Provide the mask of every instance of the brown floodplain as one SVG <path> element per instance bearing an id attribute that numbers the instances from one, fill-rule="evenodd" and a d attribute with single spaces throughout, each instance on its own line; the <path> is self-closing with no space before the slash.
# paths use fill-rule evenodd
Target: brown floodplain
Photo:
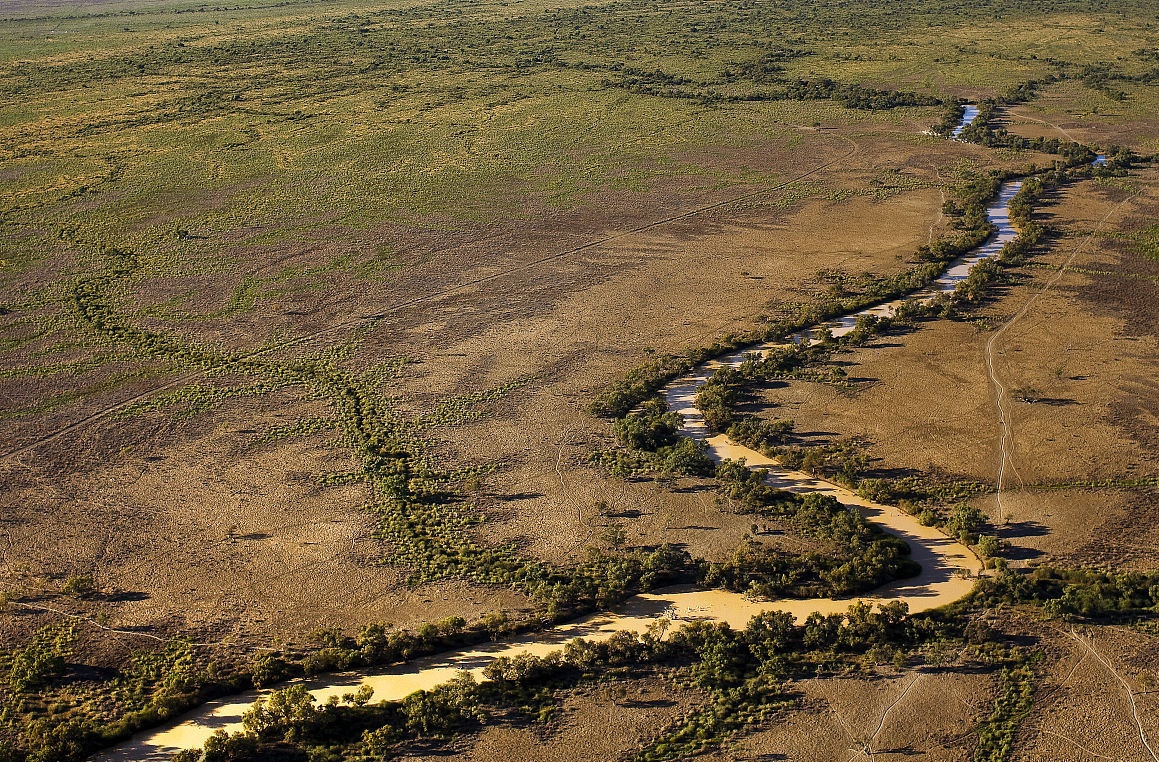
<path id="1" fill-rule="evenodd" d="M 1142 171 L 1125 182 L 1089 181 L 1066 188 L 1044 208 L 1040 217 L 1057 231 L 1048 246 L 988 299 L 956 320 L 937 320 L 877 340 L 838 359 L 848 375 L 847 387 L 799 381 L 760 394 L 772 416 L 793 420 L 799 433 L 814 441 L 864 437 L 878 469 L 896 475 L 911 474 L 990 485 L 990 494 L 975 499 L 1027 559 L 1154 567 L 1155 536 L 1151 514 L 1157 493 L 1145 483 L 1159 472 L 1154 433 L 1159 394 L 1152 371 L 1157 344 L 1155 309 L 1159 268 L 1132 243 L 1135 234 L 1151 225 L 1159 208 L 1159 186 L 1154 171 Z M 997 383 L 1003 388 L 1002 414 L 1007 423 L 1008 441 L 1001 506 L 995 494 L 1001 454 Z"/>
<path id="2" fill-rule="evenodd" d="M 818 271 L 897 273 L 916 248 L 944 229 L 942 183 L 959 161 L 982 158 L 975 147 L 923 141 L 921 160 L 911 160 L 914 139 L 894 127 L 861 127 L 811 156 L 824 169 L 782 189 L 686 189 L 670 184 L 647 193 L 610 191 L 571 211 L 540 209 L 523 221 L 416 232 L 411 271 L 399 280 L 344 283 L 333 273 L 322 288 L 292 289 L 257 299 L 261 310 L 230 315 L 225 298 L 248 275 L 291 263 L 316 268 L 342 254 L 333 241 L 293 247 L 278 262 L 262 263 L 266 247 L 237 248 L 246 269 L 136 285 L 132 297 L 159 307 L 193 289 L 199 312 L 221 318 L 186 322 L 184 333 L 291 359 L 318 350 L 377 314 L 360 338 L 359 363 L 388 366 L 382 377 L 396 408 L 417 415 L 455 397 L 481 399 L 470 415 L 434 431 L 430 444 L 439 459 L 458 464 L 497 464 L 470 496 L 489 519 L 476 533 L 486 543 L 513 542 L 528 555 L 566 563 L 613 523 L 625 527 L 629 546 L 676 541 L 703 558 L 727 557 L 749 530 L 749 521 L 724 509 L 704 482 L 621 479 L 588 464 L 588 453 L 611 442 L 609 426 L 586 412 L 593 394 L 654 354 L 707 344 L 823 287 Z M 352 631 L 373 620 L 403 626 L 530 605 L 514 592 L 456 581 L 411 586 L 365 510 L 365 487 L 321 482 L 358 466 L 335 428 L 283 439 L 261 434 L 326 416 L 325 403 L 284 390 L 226 397 L 205 408 L 135 407 L 170 389 L 234 389 L 246 380 L 164 369 L 103 387 L 107 364 L 85 377 L 97 390 L 35 419 L 13 416 L 2 422 L 12 450 L 5 472 L 10 557 L 4 583 L 33 603 L 5 618 L 5 636 L 17 642 L 64 610 L 94 621 L 82 637 L 87 661 L 115 663 L 156 637 L 187 635 L 240 652 L 272 644 L 302 644 L 321 627 Z M 820 440 L 865 435 L 876 466 L 991 483 L 997 478 L 997 413 L 985 350 L 995 332 L 1017 315 L 992 345 L 995 373 L 1006 389 L 1013 448 L 1001 510 L 991 496 L 978 499 L 1016 548 L 1012 561 L 1152 566 L 1154 490 L 1080 484 L 1154 476 L 1154 264 L 1131 243 L 1156 215 L 1156 177 L 1144 171 L 1123 182 L 1087 183 L 1063 191 L 1040 215 L 1059 231 L 1046 250 L 964 319 L 931 321 L 842 356 L 852 389 L 799 382 L 761 394 L 762 404 Z M 893 752 L 950 760 L 966 755 L 995 698 L 994 678 L 984 670 L 924 666 L 787 685 L 797 703 L 715 755 L 720 759 L 824 759 Z M 548 724 L 500 723 L 457 742 L 453 753 L 465 759 L 597 759 L 628 753 L 698 702 L 662 677 L 579 689 L 566 696 Z M 1133 748 L 1128 695 L 1094 655 L 1072 670 L 1087 646 L 1066 632 L 1034 635 L 1050 649 L 1050 712 L 1035 714 L 1020 741 L 1028 759 L 1079 758 L 1075 749 Z M 1144 686 L 1148 652 L 1092 640 L 1116 636 L 1105 630 L 1084 635 L 1136 690 Z M 64 391 L 49 377 L 3 381 L 10 400 L 33 403 Z M 103 594 L 82 601 L 57 594 L 65 579 L 92 573 Z M 798 552 L 817 547 L 774 528 L 761 539 Z M 776 163 L 753 151 L 727 161 Z M 866 194 L 886 177 L 913 181 Z"/>
<path id="3" fill-rule="evenodd" d="M 693 483 L 675 492 L 615 478 L 585 464 L 588 452 L 611 432 L 585 410 L 594 393 L 654 353 L 700 346 L 808 293 L 817 270 L 896 272 L 911 252 L 940 230 L 941 183 L 962 160 L 978 162 L 984 149 L 921 137 L 915 124 L 860 122 L 854 127 L 803 128 L 801 145 L 773 144 L 697 157 L 784 175 L 777 187 L 715 188 L 662 183 L 648 192 L 609 191 L 570 211 L 541 206 L 516 221 L 417 230 L 398 278 L 353 282 L 340 272 L 314 278 L 318 287 L 290 288 L 257 297 L 258 310 L 229 312 L 221 297 L 248 276 L 276 266 L 318 267 L 366 240 L 323 229 L 329 243 L 287 245 L 272 262 L 270 247 L 246 246 L 243 230 L 229 249 L 240 265 L 229 273 L 138 280 L 124 297 L 162 310 L 173 294 L 189 292 L 201 319 L 167 315 L 165 324 L 205 344 L 281 358 L 317 352 L 364 323 L 357 363 L 378 368 L 397 409 L 420 414 L 446 398 L 484 394 L 480 410 L 430 436 L 438 456 L 457 464 L 499 464 L 479 488 L 479 504 L 491 518 L 479 532 L 484 542 L 516 541 L 527 554 L 559 561 L 582 549 L 610 518 L 627 525 L 629 543 L 682 542 L 694 553 L 720 557 L 748 531 Z M 323 403 L 283 390 L 246 391 L 246 381 L 152 364 L 118 380 L 114 363 L 75 373 L 0 380 L 11 409 L 26 409 L 77 388 L 90 390 L 38 415 L 10 415 L 3 419 L 8 542 L 21 553 L 9 556 L 5 582 L 14 594 L 49 595 L 71 576 L 91 574 L 106 596 L 59 605 L 120 627 L 262 643 L 271 637 L 295 643 L 317 628 L 354 629 L 373 620 L 405 625 L 456 614 L 471 618 L 485 610 L 522 605 L 515 594 L 451 582 L 411 588 L 403 570 L 383 563 L 391 550 L 376 538 L 362 486 L 321 486 L 321 477 L 356 467 L 333 428 L 287 439 L 261 440 L 262 433 L 323 417 Z M 46 348 L 44 339 L 23 349 L 29 363 Z M 507 384 L 513 389 L 488 403 L 486 393 Z"/>

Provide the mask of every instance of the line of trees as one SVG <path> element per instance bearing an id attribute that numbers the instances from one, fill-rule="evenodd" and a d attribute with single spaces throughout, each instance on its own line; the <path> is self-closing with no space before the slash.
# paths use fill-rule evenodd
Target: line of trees
<path id="1" fill-rule="evenodd" d="M 812 615 L 799 626 L 788 613 L 764 612 L 739 631 L 722 624 L 693 621 L 671 631 L 661 626 L 641 635 L 623 631 L 602 642 L 573 641 L 560 651 L 541 658 L 528 656 L 495 659 L 484 670 L 485 683 L 464 674 L 433 690 L 415 692 L 401 701 L 374 702 L 367 688 L 318 705 L 302 684 L 275 691 L 244 715 L 244 731 L 231 736 L 218 732 L 201 751 L 182 752 L 174 762 L 246 762 L 279 754 L 288 759 L 323 758 L 327 754 L 376 759 L 391 759 L 408 743 L 438 744 L 500 719 L 500 714 L 533 720 L 547 716 L 559 690 L 612 676 L 646 675 L 655 669 L 676 670 L 686 683 L 708 693 L 710 699 L 697 710 L 668 725 L 636 757 L 640 760 L 661 760 L 702 750 L 796 702 L 785 680 L 833 669 L 839 664 L 857 667 L 865 658 L 904 660 L 904 651 L 929 643 L 961 640 L 964 636 L 963 622 L 934 616 L 910 617 L 904 603 L 894 602 L 875 608 L 855 603 L 846 614 Z"/>
<path id="2" fill-rule="evenodd" d="M 280 752 L 291 759 L 334 753 L 379 759 L 389 758 L 414 741 L 437 744 L 501 719 L 499 714 L 534 719 L 550 718 L 557 692 L 590 681 L 675 669 L 683 683 L 708 693 L 707 701 L 664 727 L 633 759 L 651 762 L 703 752 L 797 702 L 787 681 L 886 662 L 903 667 L 918 650 L 956 649 L 1001 669 L 993 711 L 978 728 L 977 758 L 1002 760 L 1033 701 L 1035 651 L 1003 644 L 994 629 L 975 615 L 1001 604 L 1039 606 L 1047 615 L 1089 622 L 1127 622 L 1159 618 L 1159 573 L 1132 573 L 1041 567 L 1029 573 L 1006 571 L 982 580 L 971 598 L 944 611 L 909 616 L 905 603 L 854 604 L 843 614 L 812 614 L 799 626 L 788 613 L 770 611 L 757 615 L 742 629 L 695 620 L 671 631 L 663 622 L 644 634 L 622 632 L 603 642 L 573 641 L 561 651 L 542 658 L 527 656 L 496 659 L 484 669 L 485 683 L 464 674 L 437 689 L 416 692 L 402 701 L 375 702 L 366 688 L 318 706 L 303 686 L 295 684 L 270 695 L 247 713 L 242 734 L 214 736 L 202 752 L 183 752 L 177 762 L 247 762 Z"/>
<path id="3" fill-rule="evenodd" d="M 733 630 L 726 625 L 692 621 L 671 633 L 661 624 L 645 635 L 623 632 L 602 643 L 572 642 L 561 652 L 542 658 L 526 656 L 498 659 L 486 667 L 483 684 L 465 675 L 433 690 L 417 692 L 398 702 L 372 702 L 372 693 L 364 688 L 319 706 L 301 684 L 275 691 L 246 714 L 243 734 L 213 736 L 202 751 L 182 752 L 177 761 L 241 762 L 278 756 L 285 759 L 323 758 L 335 753 L 380 759 L 389 758 L 411 742 L 439 743 L 498 719 L 497 712 L 532 718 L 550 717 L 558 690 L 613 675 L 642 674 L 653 668 L 677 669 L 687 682 L 711 695 L 700 708 L 665 727 L 637 756 L 642 760 L 659 760 L 703 750 L 795 703 L 786 680 L 887 661 L 903 666 L 917 648 L 966 646 L 1003 668 L 994 711 L 980 729 L 978 749 L 1000 760 L 1032 699 L 1032 655 L 996 644 L 995 633 L 974 615 L 1001 605 L 1033 605 L 1054 617 L 1091 623 L 1152 621 L 1159 617 L 1159 573 L 1124 573 L 1101 570 L 1040 567 L 1032 571 L 1005 571 L 981 581 L 971 598 L 947 611 L 910 616 L 901 601 L 877 607 L 856 603 L 843 615 L 813 614 L 798 626 L 790 615 L 774 611 L 755 616 L 743 630 Z M 34 755 L 7 749 L 5 759 L 49 760 L 83 757 L 83 727 L 58 726 Z M 784 497 L 752 478 L 736 495 L 762 505 Z M 369 628 L 356 640 L 376 653 L 393 636 Z M 464 633 L 464 622 L 450 620 L 432 627 L 424 637 Z M 170 671 L 159 662 L 148 670 Z M 161 679 L 184 681 L 178 673 Z"/>

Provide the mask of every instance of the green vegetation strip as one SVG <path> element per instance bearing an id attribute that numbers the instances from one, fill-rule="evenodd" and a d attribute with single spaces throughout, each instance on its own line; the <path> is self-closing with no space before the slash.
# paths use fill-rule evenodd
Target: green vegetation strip
<path id="1" fill-rule="evenodd" d="M 258 760 L 276 752 L 294 759 L 389 759 L 417 748 L 456 751 L 459 737 L 490 725 L 550 725 L 570 690 L 588 683 L 616 683 L 646 677 L 672 683 L 698 698 L 693 706 L 663 726 L 642 747 L 624 754 L 621 759 L 642 762 L 683 759 L 720 748 L 800 704 L 793 681 L 833 675 L 876 674 L 881 670 L 914 667 L 929 671 L 987 668 L 998 673 L 994 706 L 973 732 L 974 759 L 987 762 L 1011 759 L 1019 727 L 1031 710 L 1039 649 L 1027 646 L 1025 633 L 1006 634 L 992 627 L 995 606 L 1034 607 L 1043 615 L 1068 621 L 1148 625 L 1159 621 L 1159 574 L 1125 574 L 1042 567 L 1030 574 L 1006 572 L 981 580 L 975 595 L 947 610 L 909 616 L 903 603 L 886 604 L 875 611 L 866 604 L 854 604 L 845 615 L 812 615 L 798 626 L 788 614 L 770 611 L 754 618 L 739 631 L 722 624 L 691 621 L 673 630 L 664 619 L 645 635 L 624 632 L 598 644 L 578 641 L 547 657 L 500 658 L 487 667 L 482 684 L 465 675 L 433 690 L 416 692 L 402 701 L 374 702 L 366 689 L 318 706 L 302 685 L 275 691 L 246 714 L 243 731 L 228 737 L 220 732 L 204 748 L 208 762 Z M 381 635 L 370 627 L 359 638 L 363 651 Z M 202 752 L 183 752 L 180 760 L 196 761 Z M 442 625 L 447 632 L 463 626 L 460 620 Z M 429 624 L 427 637 L 437 638 L 439 629 Z"/>

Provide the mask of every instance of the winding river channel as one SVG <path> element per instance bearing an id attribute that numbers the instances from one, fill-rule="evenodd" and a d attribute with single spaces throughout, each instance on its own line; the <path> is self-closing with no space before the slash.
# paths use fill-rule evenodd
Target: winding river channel
<path id="1" fill-rule="evenodd" d="M 744 627 L 753 616 L 765 610 L 787 611 L 800 621 L 813 612 L 842 613 L 856 600 L 874 603 L 902 600 L 916 613 L 946 605 L 967 595 L 983 565 L 968 548 L 896 508 L 866 500 L 847 489 L 805 473 L 783 469 L 774 460 L 719 435 L 711 436 L 695 403 L 696 390 L 720 367 L 739 364 L 751 353 L 766 353 L 784 343 L 753 346 L 702 365 L 662 390 L 671 409 L 683 414 L 683 434 L 707 443 L 709 453 L 715 460 L 744 458 L 750 468 L 768 468 L 772 485 L 794 492 L 816 492 L 833 496 L 844 504 L 857 507 L 865 517 L 908 543 L 912 557 L 922 568 L 914 578 L 894 581 L 858 598 L 755 601 L 737 593 L 681 587 L 635 596 L 613 611 L 601 613 L 516 639 L 436 655 L 378 671 L 328 675 L 304 682 L 319 701 L 356 691 L 361 684 L 374 689 L 374 700 L 399 700 L 416 690 L 435 688 L 465 670 L 481 680 L 484 667 L 498 657 L 524 655 L 545 656 L 577 638 L 604 639 L 619 631 L 643 632 L 661 618 L 680 620 L 700 619 Z M 141 732 L 124 743 L 96 755 L 95 760 L 162 760 L 179 750 L 200 747 L 215 730 L 240 731 L 243 714 L 263 692 L 255 690 L 207 703 L 165 726 Z M 956 261 L 928 288 L 907 298 L 926 301 L 953 290 L 979 261 L 996 255 L 1017 233 L 1010 223 L 1008 205 L 1022 185 L 1018 180 L 1003 184 L 997 197 L 987 208 L 987 217 L 998 230 L 986 243 Z M 860 315 L 890 316 L 904 300 L 896 300 L 841 317 L 828 324 L 835 337 L 852 331 Z M 977 108 L 969 106 L 955 135 L 977 115 Z M 814 341 L 810 330 L 794 336 L 794 341 Z"/>
<path id="2" fill-rule="evenodd" d="M 964 109 L 960 124 L 952 131 L 952 137 L 956 139 L 959 138 L 966 128 L 972 123 L 979 113 L 979 107 L 973 104 L 965 104 Z"/>

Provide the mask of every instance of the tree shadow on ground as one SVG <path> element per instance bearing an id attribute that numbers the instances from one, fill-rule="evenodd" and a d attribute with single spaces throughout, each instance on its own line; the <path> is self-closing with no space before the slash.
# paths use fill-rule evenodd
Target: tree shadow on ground
<path id="1" fill-rule="evenodd" d="M 1029 520 L 1030 521 L 1012 522 L 1003 526 L 1001 532 L 1003 539 L 1047 536 L 1051 532 L 1050 528 L 1035 521 Z"/>

